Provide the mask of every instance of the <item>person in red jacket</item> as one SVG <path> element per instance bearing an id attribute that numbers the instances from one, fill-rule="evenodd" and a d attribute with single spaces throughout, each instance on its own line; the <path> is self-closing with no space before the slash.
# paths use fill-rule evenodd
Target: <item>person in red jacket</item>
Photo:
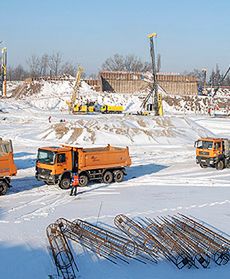
<path id="1" fill-rule="evenodd" d="M 77 194 L 77 188 L 79 184 L 79 180 L 78 175 L 77 173 L 73 173 L 71 183 L 71 191 L 70 196 L 74 195 L 75 197 Z"/>

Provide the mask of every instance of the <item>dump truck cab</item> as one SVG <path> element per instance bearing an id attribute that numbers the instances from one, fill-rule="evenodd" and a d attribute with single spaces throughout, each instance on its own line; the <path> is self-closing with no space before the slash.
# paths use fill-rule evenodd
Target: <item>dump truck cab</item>
<path id="1" fill-rule="evenodd" d="M 228 139 L 220 138 L 201 138 L 195 142 L 196 152 L 196 161 L 202 168 L 209 167 L 207 166 L 215 167 L 218 169 L 222 169 L 225 167 L 229 167 L 229 159 L 230 151 L 229 153 L 230 147 L 230 142 Z"/>
<path id="2" fill-rule="evenodd" d="M 1 137 L 0 140 L 0 195 L 4 195 L 7 191 L 10 186 L 11 177 L 16 175 L 17 171 L 16 164 L 15 166 L 13 155 L 13 149 L 11 140 L 3 140 Z"/>
<path id="3" fill-rule="evenodd" d="M 37 179 L 43 181 L 47 184 L 59 184 L 60 188 L 65 189 L 69 189 L 73 173 L 77 173 L 79 177 L 79 186 L 86 186 L 90 180 L 95 180 L 102 181 L 106 183 L 121 182 L 125 174 L 125 167 L 130 166 L 131 164 L 128 147 L 124 148 L 114 147 L 107 145 L 106 147 L 86 148 L 66 146 L 56 147 L 43 147 L 38 149 L 38 153 L 36 165 L 36 173 L 35 175 Z"/>
<path id="4" fill-rule="evenodd" d="M 57 147 L 47 147 L 39 148 L 38 151 L 36 166 L 36 178 L 43 181 L 47 184 L 55 184 L 60 183 L 60 187 L 64 189 L 69 187 L 70 180 L 73 169 L 73 159 L 74 149 L 70 147 Z"/>

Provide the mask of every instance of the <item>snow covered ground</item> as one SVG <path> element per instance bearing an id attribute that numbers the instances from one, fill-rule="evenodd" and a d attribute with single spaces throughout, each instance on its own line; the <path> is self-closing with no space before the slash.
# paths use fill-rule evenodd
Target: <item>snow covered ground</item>
<path id="1" fill-rule="evenodd" d="M 116 215 L 122 213 L 130 217 L 149 217 L 153 218 L 160 215 L 168 215 L 180 212 L 203 220 L 230 235 L 230 169 L 219 171 L 210 168 L 202 169 L 196 165 L 195 160 L 194 140 L 201 136 L 223 136 L 230 137 L 230 119 L 215 118 L 201 115 L 169 115 L 159 118 L 153 116 L 117 115 L 88 115 L 74 116 L 58 110 L 59 106 L 52 105 L 51 96 L 47 100 L 47 94 L 45 98 L 40 96 L 33 100 L 29 97 L 22 100 L 0 100 L 0 108 L 6 113 L 0 113 L 0 136 L 13 139 L 18 175 L 12 181 L 13 186 L 5 196 L 0 197 L 0 242 L 1 278 L 8 279 L 43 279 L 56 272 L 50 253 L 46 236 L 46 227 L 57 219 L 62 217 L 72 220 L 79 218 L 105 227 L 113 226 L 113 220 Z M 127 175 L 125 181 L 119 184 L 92 184 L 87 187 L 80 189 L 80 194 L 76 197 L 69 196 L 69 191 L 62 190 L 56 186 L 48 186 L 34 179 L 34 167 L 37 148 L 42 146 L 53 145 L 58 143 L 68 143 L 86 146 L 111 144 L 123 146 L 129 145 L 133 164 L 127 171 Z M 229 264 L 221 267 L 212 264 L 209 269 L 189 269 L 179 270 L 168 262 L 161 262 L 157 264 L 145 264 L 134 261 L 117 265 L 96 256 L 73 243 L 72 246 L 77 264 L 80 270 L 78 277 L 84 279 L 107 278 L 111 279 L 120 278 L 134 279 L 145 278 L 182 278 L 229 278 Z M 48 118 L 51 114 L 52 123 L 48 123 Z M 60 123 L 60 119 L 65 119 L 66 123 Z M 97 216 L 101 205 L 100 217 Z"/>

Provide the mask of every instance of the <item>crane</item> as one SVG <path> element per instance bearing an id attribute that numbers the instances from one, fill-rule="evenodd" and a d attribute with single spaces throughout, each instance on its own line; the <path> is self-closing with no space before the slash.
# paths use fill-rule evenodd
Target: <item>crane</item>
<path id="1" fill-rule="evenodd" d="M 214 97 L 217 93 L 220 87 L 230 71 L 230 65 L 229 67 L 222 78 L 218 83 L 216 87 L 214 89 L 214 93 L 213 91 L 212 97 Z"/>
<path id="2" fill-rule="evenodd" d="M 211 108 L 212 110 L 214 98 L 223 82 L 227 76 L 230 71 L 230 65 L 222 78 L 218 83 L 216 87 L 214 88 L 213 93 L 211 96 L 209 111 L 209 115 L 211 112 Z"/>

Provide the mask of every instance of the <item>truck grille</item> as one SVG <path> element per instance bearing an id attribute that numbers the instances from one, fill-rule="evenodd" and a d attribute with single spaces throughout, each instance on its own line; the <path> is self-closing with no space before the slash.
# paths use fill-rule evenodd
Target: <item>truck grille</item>
<path id="1" fill-rule="evenodd" d="M 199 154 L 202 155 L 209 155 L 209 152 L 204 151 L 200 151 Z"/>
<path id="2" fill-rule="evenodd" d="M 44 175 L 49 175 L 51 172 L 51 170 L 49 170 L 41 168 L 37 168 L 37 174 Z"/>

